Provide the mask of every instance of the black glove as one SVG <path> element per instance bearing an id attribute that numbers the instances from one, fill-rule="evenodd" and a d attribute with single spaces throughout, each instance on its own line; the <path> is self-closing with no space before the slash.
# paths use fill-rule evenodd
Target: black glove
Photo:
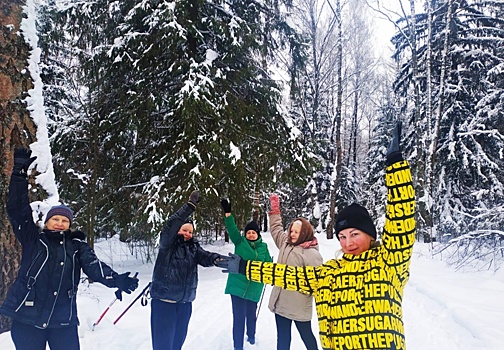
<path id="1" fill-rule="evenodd" d="M 220 203 L 221 203 L 221 206 L 225 214 L 226 213 L 231 213 L 231 205 L 228 200 L 224 199 L 222 199 Z"/>
<path id="2" fill-rule="evenodd" d="M 122 293 L 121 289 L 117 289 L 115 292 L 115 294 L 116 298 L 120 301 L 122 301 Z"/>
<path id="3" fill-rule="evenodd" d="M 189 199 L 189 203 L 191 203 L 195 208 L 199 202 L 200 202 L 202 198 L 199 191 L 194 191 L 190 194 Z"/>
<path id="4" fill-rule="evenodd" d="M 403 159 L 402 156 L 400 144 L 401 133 L 402 127 L 402 121 L 398 120 L 396 123 L 392 136 L 392 139 L 387 150 L 387 161 L 388 165 L 390 165 Z"/>
<path id="5" fill-rule="evenodd" d="M 229 259 L 227 258 L 228 257 L 220 254 L 216 254 L 217 256 L 214 260 L 213 264 L 216 266 L 219 266 L 219 262 L 225 260 Z"/>
<path id="6" fill-rule="evenodd" d="M 16 148 L 14 154 L 14 164 L 12 172 L 15 175 L 19 175 L 26 176 L 28 169 L 31 164 L 37 157 L 31 157 L 31 150 L 24 148 Z"/>
<path id="7" fill-rule="evenodd" d="M 114 278 L 114 281 L 117 288 L 122 292 L 129 294 L 138 288 L 138 282 L 139 282 L 138 278 L 134 277 L 129 277 L 130 272 L 124 272 L 126 273 L 116 275 Z M 122 296 L 121 298 L 117 295 L 121 293 L 116 292 L 116 296 L 120 300 L 122 300 Z"/>
<path id="8" fill-rule="evenodd" d="M 229 257 L 222 256 L 220 259 L 217 259 L 217 266 L 223 269 L 222 273 L 233 273 L 237 274 L 240 273 L 245 274 L 246 261 L 241 258 L 241 257 L 235 254 L 231 253 L 229 253 Z"/>

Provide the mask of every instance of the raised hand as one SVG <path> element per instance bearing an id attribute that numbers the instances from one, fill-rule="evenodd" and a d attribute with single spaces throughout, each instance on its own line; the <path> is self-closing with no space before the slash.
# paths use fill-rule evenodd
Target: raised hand
<path id="1" fill-rule="evenodd" d="M 279 201 L 279 197 L 278 195 L 273 193 L 273 194 L 270 195 L 270 214 L 280 214 Z"/>
<path id="2" fill-rule="evenodd" d="M 222 199 L 220 203 L 221 203 L 221 206 L 225 214 L 226 213 L 231 213 L 231 206 L 230 202 L 226 199 Z"/>
<path id="3" fill-rule="evenodd" d="M 193 204 L 194 206 L 195 208 L 200 201 L 201 201 L 202 197 L 199 191 L 194 191 L 190 194 L 189 199 L 189 203 Z"/>
<path id="4" fill-rule="evenodd" d="M 28 169 L 31 164 L 37 157 L 30 157 L 31 155 L 31 150 L 24 148 L 16 148 L 14 154 L 14 164 L 13 168 L 12 173 L 16 175 L 22 175 L 26 176 Z"/>
<path id="5" fill-rule="evenodd" d="M 402 157 L 400 143 L 402 127 L 402 121 L 398 120 L 394 128 L 392 136 L 392 140 L 391 140 L 387 150 L 387 154 L 386 154 L 388 162 L 391 164 L 402 159 Z"/>

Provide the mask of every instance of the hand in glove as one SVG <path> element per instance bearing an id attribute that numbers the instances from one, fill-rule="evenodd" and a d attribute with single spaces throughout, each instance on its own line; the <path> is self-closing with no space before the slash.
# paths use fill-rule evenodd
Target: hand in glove
<path id="1" fill-rule="evenodd" d="M 200 202 L 202 198 L 199 191 L 194 191 L 190 194 L 189 199 L 189 203 L 196 207 L 199 202 Z"/>
<path id="2" fill-rule="evenodd" d="M 246 262 L 245 260 L 241 259 L 241 257 L 233 253 L 229 253 L 229 257 L 221 256 L 221 258 L 217 259 L 216 264 L 219 267 L 223 269 L 222 273 L 233 273 L 237 274 L 240 273 L 245 274 Z"/>
<path id="3" fill-rule="evenodd" d="M 121 289 L 117 289 L 114 293 L 116 297 L 119 301 L 122 301 L 122 293 Z"/>
<path id="4" fill-rule="evenodd" d="M 12 172 L 15 176 L 16 175 L 26 176 L 28 169 L 31 164 L 37 157 L 31 157 L 31 150 L 24 148 L 16 148 L 14 154 L 14 164 Z"/>
<path id="5" fill-rule="evenodd" d="M 403 159 L 401 151 L 400 142 L 402 127 L 402 123 L 399 119 L 396 123 L 392 136 L 392 139 L 388 147 L 386 157 L 387 155 L 387 160 L 388 166 Z"/>
<path id="6" fill-rule="evenodd" d="M 221 206 L 225 214 L 226 213 L 231 213 L 231 205 L 227 199 L 222 199 L 220 203 L 221 203 Z"/>
<path id="7" fill-rule="evenodd" d="M 271 209 L 270 210 L 270 214 L 280 214 L 279 201 L 279 197 L 278 195 L 273 193 L 273 194 L 270 195 L 270 205 Z"/>
<path id="8" fill-rule="evenodd" d="M 114 278 L 114 281 L 117 288 L 119 288 L 119 291 L 116 291 L 116 296 L 120 300 L 122 300 L 122 296 L 121 296 L 120 292 L 124 292 L 128 294 L 131 294 L 134 290 L 138 288 L 138 282 L 139 282 L 138 278 L 134 277 L 129 277 L 130 272 L 124 272 L 126 273 L 116 275 Z"/>

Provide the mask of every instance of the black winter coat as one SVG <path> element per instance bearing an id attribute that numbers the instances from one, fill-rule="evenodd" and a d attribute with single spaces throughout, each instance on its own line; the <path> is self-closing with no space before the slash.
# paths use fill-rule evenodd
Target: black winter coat
<path id="1" fill-rule="evenodd" d="M 206 251 L 193 239 L 184 241 L 183 236 L 178 235 L 178 231 L 188 217 L 193 213 L 194 209 L 190 204 L 184 204 L 178 211 L 169 217 L 162 230 L 160 237 L 160 246 L 154 269 L 150 292 L 152 299 L 161 299 L 179 303 L 191 302 L 195 300 L 198 281 L 198 264 L 205 267 L 213 266 L 216 259 L 220 257 L 219 254 Z"/>
<path id="2" fill-rule="evenodd" d="M 53 231 L 45 229 L 41 232 L 34 223 L 27 193 L 27 181 L 24 177 L 13 175 L 11 179 L 7 204 L 7 212 L 16 237 L 22 245 L 22 258 L 17 277 L 10 289 L 4 302 L 0 308 L 0 313 L 21 322 L 43 329 L 78 325 L 76 302 L 76 294 L 81 274 L 81 269 L 93 280 L 101 283 L 109 287 L 115 287 L 114 276 L 118 275 L 110 267 L 99 261 L 94 252 L 86 242 L 84 233 L 77 231 Z"/>

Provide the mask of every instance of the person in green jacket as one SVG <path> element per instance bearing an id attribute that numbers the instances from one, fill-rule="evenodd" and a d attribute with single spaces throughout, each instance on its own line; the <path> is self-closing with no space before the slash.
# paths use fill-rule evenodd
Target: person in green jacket
<path id="1" fill-rule="evenodd" d="M 255 344 L 256 318 L 257 304 L 261 297 L 264 286 L 263 283 L 255 282 L 248 280 L 244 275 L 230 274 L 227 281 L 225 293 L 231 295 L 233 318 L 233 336 L 234 350 L 243 350 L 245 323 L 247 330 L 247 341 L 251 344 Z M 254 221 L 249 222 L 244 229 L 244 234 L 242 237 L 231 212 L 231 205 L 228 200 L 222 199 L 221 204 L 225 214 L 225 225 L 230 238 L 235 246 L 235 253 L 244 259 L 271 262 L 272 260 L 266 243 L 262 241 L 259 225 Z"/>

